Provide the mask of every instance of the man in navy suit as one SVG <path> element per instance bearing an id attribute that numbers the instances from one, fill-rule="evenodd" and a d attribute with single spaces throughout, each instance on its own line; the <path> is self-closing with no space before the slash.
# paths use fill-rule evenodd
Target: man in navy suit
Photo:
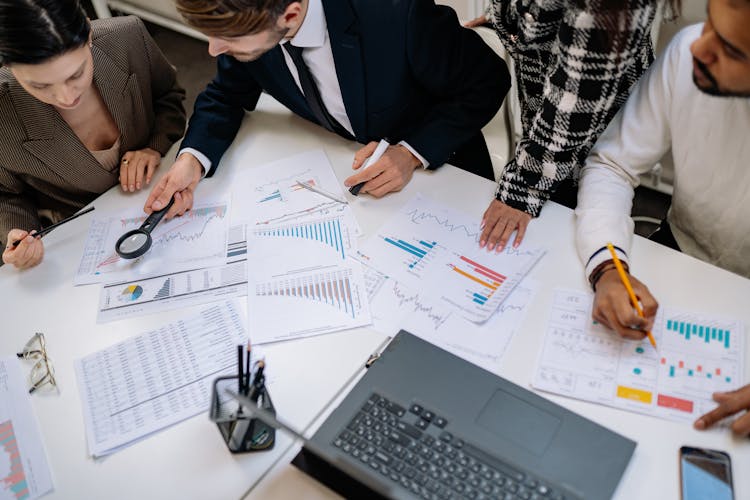
<path id="1" fill-rule="evenodd" d="M 148 212 L 162 208 L 174 193 L 176 203 L 166 216 L 180 214 L 192 206 L 192 192 L 203 174 L 211 176 L 236 135 L 246 110 L 253 110 L 263 90 L 297 114 L 351 140 L 367 144 L 355 154 L 353 167 L 356 171 L 373 152 L 378 141 L 387 137 L 392 144 L 378 162 L 344 180 L 348 187 L 365 181 L 361 192 L 377 197 L 399 190 L 409 182 L 415 169 L 432 169 L 448 162 L 494 181 L 490 157 L 480 129 L 496 114 L 511 84 L 506 64 L 473 32 L 461 27 L 452 8 L 437 6 L 431 0 L 175 0 L 186 22 L 209 37 L 209 54 L 218 57 L 218 74 L 198 98 L 177 161 L 152 191 L 144 208 Z"/>

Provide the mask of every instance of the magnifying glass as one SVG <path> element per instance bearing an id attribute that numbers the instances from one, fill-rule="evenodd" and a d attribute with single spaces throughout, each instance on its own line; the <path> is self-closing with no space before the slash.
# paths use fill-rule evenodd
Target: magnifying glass
<path id="1" fill-rule="evenodd" d="M 161 220 L 174 203 L 174 198 L 172 198 L 166 207 L 149 215 L 138 229 L 131 230 L 120 237 L 116 243 L 115 248 L 118 255 L 125 259 L 134 259 L 146 253 L 150 248 L 152 244 L 151 232 Z"/>

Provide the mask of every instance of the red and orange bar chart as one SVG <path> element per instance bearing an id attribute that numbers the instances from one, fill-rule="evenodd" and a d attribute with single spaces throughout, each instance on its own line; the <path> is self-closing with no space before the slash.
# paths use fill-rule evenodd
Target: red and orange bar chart
<path id="1" fill-rule="evenodd" d="M 461 269 L 455 265 L 450 265 L 453 271 L 470 280 L 481 285 L 488 290 L 483 293 L 473 293 L 473 302 L 484 305 L 494 293 L 502 284 L 506 280 L 505 276 L 464 256 L 460 256 L 460 260 L 469 266 L 468 270 Z"/>

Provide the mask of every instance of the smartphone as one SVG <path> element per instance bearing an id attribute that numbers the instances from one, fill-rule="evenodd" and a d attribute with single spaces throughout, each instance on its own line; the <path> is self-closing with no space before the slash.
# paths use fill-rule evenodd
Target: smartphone
<path id="1" fill-rule="evenodd" d="M 733 484 L 730 457 L 726 452 L 683 446 L 680 451 L 681 500 L 734 500 Z"/>

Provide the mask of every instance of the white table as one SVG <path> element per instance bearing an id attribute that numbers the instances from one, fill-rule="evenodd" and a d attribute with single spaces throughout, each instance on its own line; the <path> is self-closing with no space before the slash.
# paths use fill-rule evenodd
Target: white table
<path id="1" fill-rule="evenodd" d="M 197 416 L 106 458 L 95 461 L 88 456 L 73 360 L 185 315 L 185 310 L 96 325 L 99 286 L 72 287 L 72 281 L 82 250 L 89 221 L 81 218 L 45 236 L 46 259 L 39 267 L 20 273 L 6 266 L 0 267 L 3 331 L 0 341 L 0 355 L 14 354 L 35 330 L 45 332 L 61 389 L 60 395 L 42 395 L 32 398 L 55 481 L 54 498 L 237 498 L 249 491 L 249 498 L 332 498 L 336 495 L 287 465 L 299 447 L 281 432 L 274 451 L 250 455 L 231 455 L 207 416 Z M 271 392 L 280 417 L 310 436 L 347 386 L 361 371 L 362 364 L 386 339 L 368 327 L 350 331 L 275 344 L 267 348 L 270 369 L 280 375 Z M 750 498 L 750 477 L 740 472 L 750 468 L 750 441 L 733 439 L 725 430 L 700 433 L 684 425 L 573 400 L 541 394 L 638 442 L 638 447 L 617 492 L 617 498 L 678 498 L 677 450 L 683 443 L 726 450 L 732 455 L 737 498 Z M 200 183 L 196 198 L 207 197 L 228 190 L 233 172 L 313 149 L 325 149 L 340 181 L 348 176 L 356 146 L 296 117 L 265 95 L 256 111 L 245 120 L 238 139 L 225 156 L 216 176 Z M 527 388 L 545 328 L 554 286 L 587 289 L 574 247 L 572 211 L 549 202 L 527 233 L 527 243 L 544 245 L 550 250 L 531 273 L 542 285 L 521 333 L 514 338 L 499 374 Z M 750 281 L 638 238 L 633 251 L 634 273 L 645 280 L 662 303 L 741 318 L 750 326 L 750 310 L 745 306 L 750 295 Z M 437 172 L 417 172 L 405 190 L 380 200 L 348 196 L 364 233 L 371 234 L 392 213 L 419 191 L 479 218 L 494 193 L 494 184 L 446 165 Z M 123 194 L 116 187 L 95 201 L 97 208 L 117 209 L 141 205 L 147 193 Z"/>

